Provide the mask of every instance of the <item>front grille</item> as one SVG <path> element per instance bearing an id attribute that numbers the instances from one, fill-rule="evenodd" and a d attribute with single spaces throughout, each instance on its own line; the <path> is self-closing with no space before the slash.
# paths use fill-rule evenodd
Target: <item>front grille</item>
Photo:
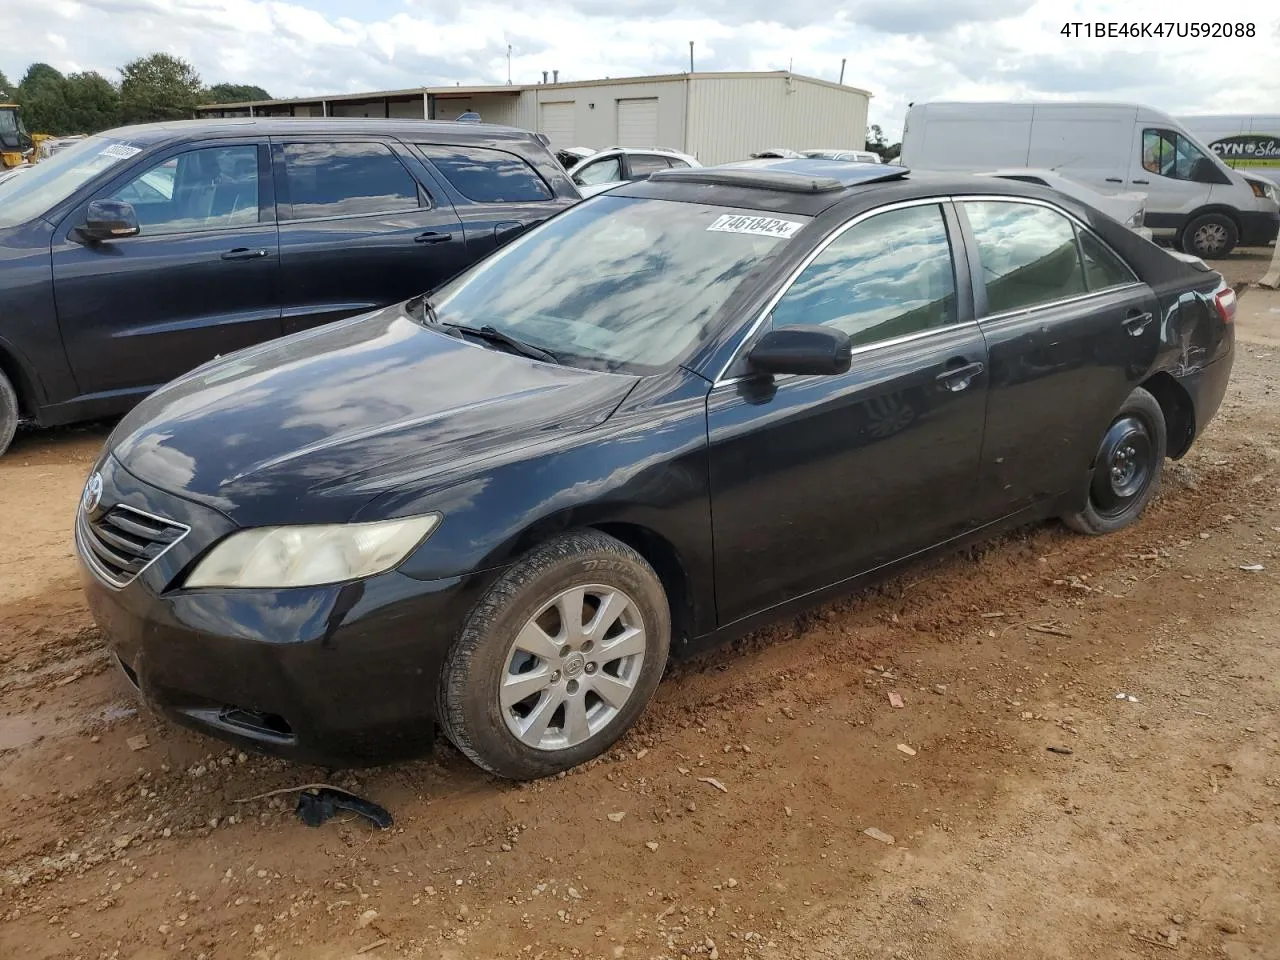
<path id="1" fill-rule="evenodd" d="M 81 510 L 77 519 L 76 531 L 82 554 L 99 576 L 113 587 L 124 587 L 130 583 L 167 550 L 182 539 L 190 531 L 187 526 L 119 504 L 98 517 L 91 519 Z"/>

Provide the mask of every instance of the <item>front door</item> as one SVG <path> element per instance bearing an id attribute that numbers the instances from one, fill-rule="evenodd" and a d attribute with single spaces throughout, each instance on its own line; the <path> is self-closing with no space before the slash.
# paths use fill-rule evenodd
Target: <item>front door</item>
<path id="1" fill-rule="evenodd" d="M 1155 127 L 1139 122 L 1135 129 L 1135 147 L 1129 179 L 1130 189 L 1146 192 L 1148 196 L 1144 223 L 1157 237 L 1174 238 L 1185 223 L 1187 216 L 1208 202 L 1212 185 L 1209 172 L 1200 161 L 1212 164 L 1186 137 L 1173 130 Z"/>
<path id="2" fill-rule="evenodd" d="M 828 324 L 850 333 L 856 347 L 850 371 L 836 376 L 745 377 L 713 387 L 707 404 L 717 607 L 721 625 L 870 570 L 968 530 L 983 430 L 987 384 L 985 344 L 972 316 L 967 274 L 953 212 L 935 202 L 894 208 L 854 222 L 823 249 L 775 303 L 769 325 Z"/>
<path id="3" fill-rule="evenodd" d="M 967 219 L 975 245 L 970 257 L 980 265 L 976 302 L 990 357 L 990 395 L 979 491 L 973 509 L 984 519 L 992 519 L 1065 494 L 1084 476 L 1109 421 L 1155 360 L 1160 340 L 1159 304 L 1150 289 L 1094 234 L 1053 208 L 1033 202 L 972 200 L 957 204 L 962 217 Z"/>
<path id="4" fill-rule="evenodd" d="M 428 290 L 457 273 L 469 263 L 462 225 L 451 204 L 433 184 L 419 183 L 406 164 L 418 165 L 405 146 L 389 139 L 300 140 L 274 142 L 277 191 L 280 197 L 281 277 L 285 332 L 304 329 L 404 300 Z"/>
<path id="5" fill-rule="evenodd" d="M 65 219 L 52 245 L 54 288 L 60 330 L 81 394 L 147 392 L 215 357 L 280 335 L 278 284 L 279 250 L 266 145 L 246 140 L 181 148 L 161 157 L 136 174 L 114 182 L 95 197 L 127 201 L 134 207 L 141 229 L 137 236 L 89 244 L 78 239 L 74 228 L 83 221 L 83 208 Z"/>

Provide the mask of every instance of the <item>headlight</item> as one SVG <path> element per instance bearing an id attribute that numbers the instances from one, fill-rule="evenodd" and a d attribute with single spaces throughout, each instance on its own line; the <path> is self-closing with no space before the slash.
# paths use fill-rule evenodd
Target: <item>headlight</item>
<path id="1" fill-rule="evenodd" d="M 1139 227 L 1143 225 L 1145 214 L 1145 202 L 1135 211 L 1126 222 L 1126 226 L 1133 228 Z"/>
<path id="2" fill-rule="evenodd" d="M 437 514 L 378 522 L 325 525 L 300 525 L 256 528 L 239 531 L 218 544 L 198 565 L 185 582 L 186 587 L 282 588 L 326 584 L 366 577 L 392 568 L 434 530 L 441 520 Z"/>

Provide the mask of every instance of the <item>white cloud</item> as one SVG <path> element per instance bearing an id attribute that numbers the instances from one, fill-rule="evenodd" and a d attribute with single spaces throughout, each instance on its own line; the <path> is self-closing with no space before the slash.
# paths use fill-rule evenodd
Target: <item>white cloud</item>
<path id="1" fill-rule="evenodd" d="M 1139 0 L 1131 3 L 1033 0 L 852 0 L 834 11 L 826 0 L 514 0 L 499 4 L 489 0 L 369 0 L 354 6 L 332 0 L 45 0 L 25 5 L 0 36 L 0 67 L 16 82 L 32 60 L 44 60 L 63 70 L 95 69 L 107 74 L 134 57 L 160 49 L 192 60 L 206 82 L 255 83 L 282 97 L 439 84 L 506 82 L 506 45 L 513 45 L 513 79 L 533 83 L 544 69 L 559 69 L 563 80 L 686 70 L 689 40 L 694 40 L 697 69 L 786 69 L 834 80 L 847 57 L 846 82 L 873 91 L 871 118 L 896 140 L 908 102 L 932 99 L 1080 98 L 1137 100 L 1170 112 L 1273 112 L 1280 83 L 1280 21 L 1270 0 L 1222 0 L 1206 15 L 1204 5 L 1186 0 Z M 1256 24 L 1253 39 L 1097 39 L 1063 37 L 1064 22 L 1203 22 L 1208 15 L 1215 21 Z"/>

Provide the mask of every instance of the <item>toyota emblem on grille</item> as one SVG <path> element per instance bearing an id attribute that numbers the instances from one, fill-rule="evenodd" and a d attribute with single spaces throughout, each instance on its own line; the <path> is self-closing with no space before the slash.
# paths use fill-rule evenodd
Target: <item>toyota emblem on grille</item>
<path id="1" fill-rule="evenodd" d="M 100 472 L 95 472 L 88 479 L 82 495 L 82 509 L 87 514 L 94 512 L 101 503 L 103 492 L 103 480 Z"/>

